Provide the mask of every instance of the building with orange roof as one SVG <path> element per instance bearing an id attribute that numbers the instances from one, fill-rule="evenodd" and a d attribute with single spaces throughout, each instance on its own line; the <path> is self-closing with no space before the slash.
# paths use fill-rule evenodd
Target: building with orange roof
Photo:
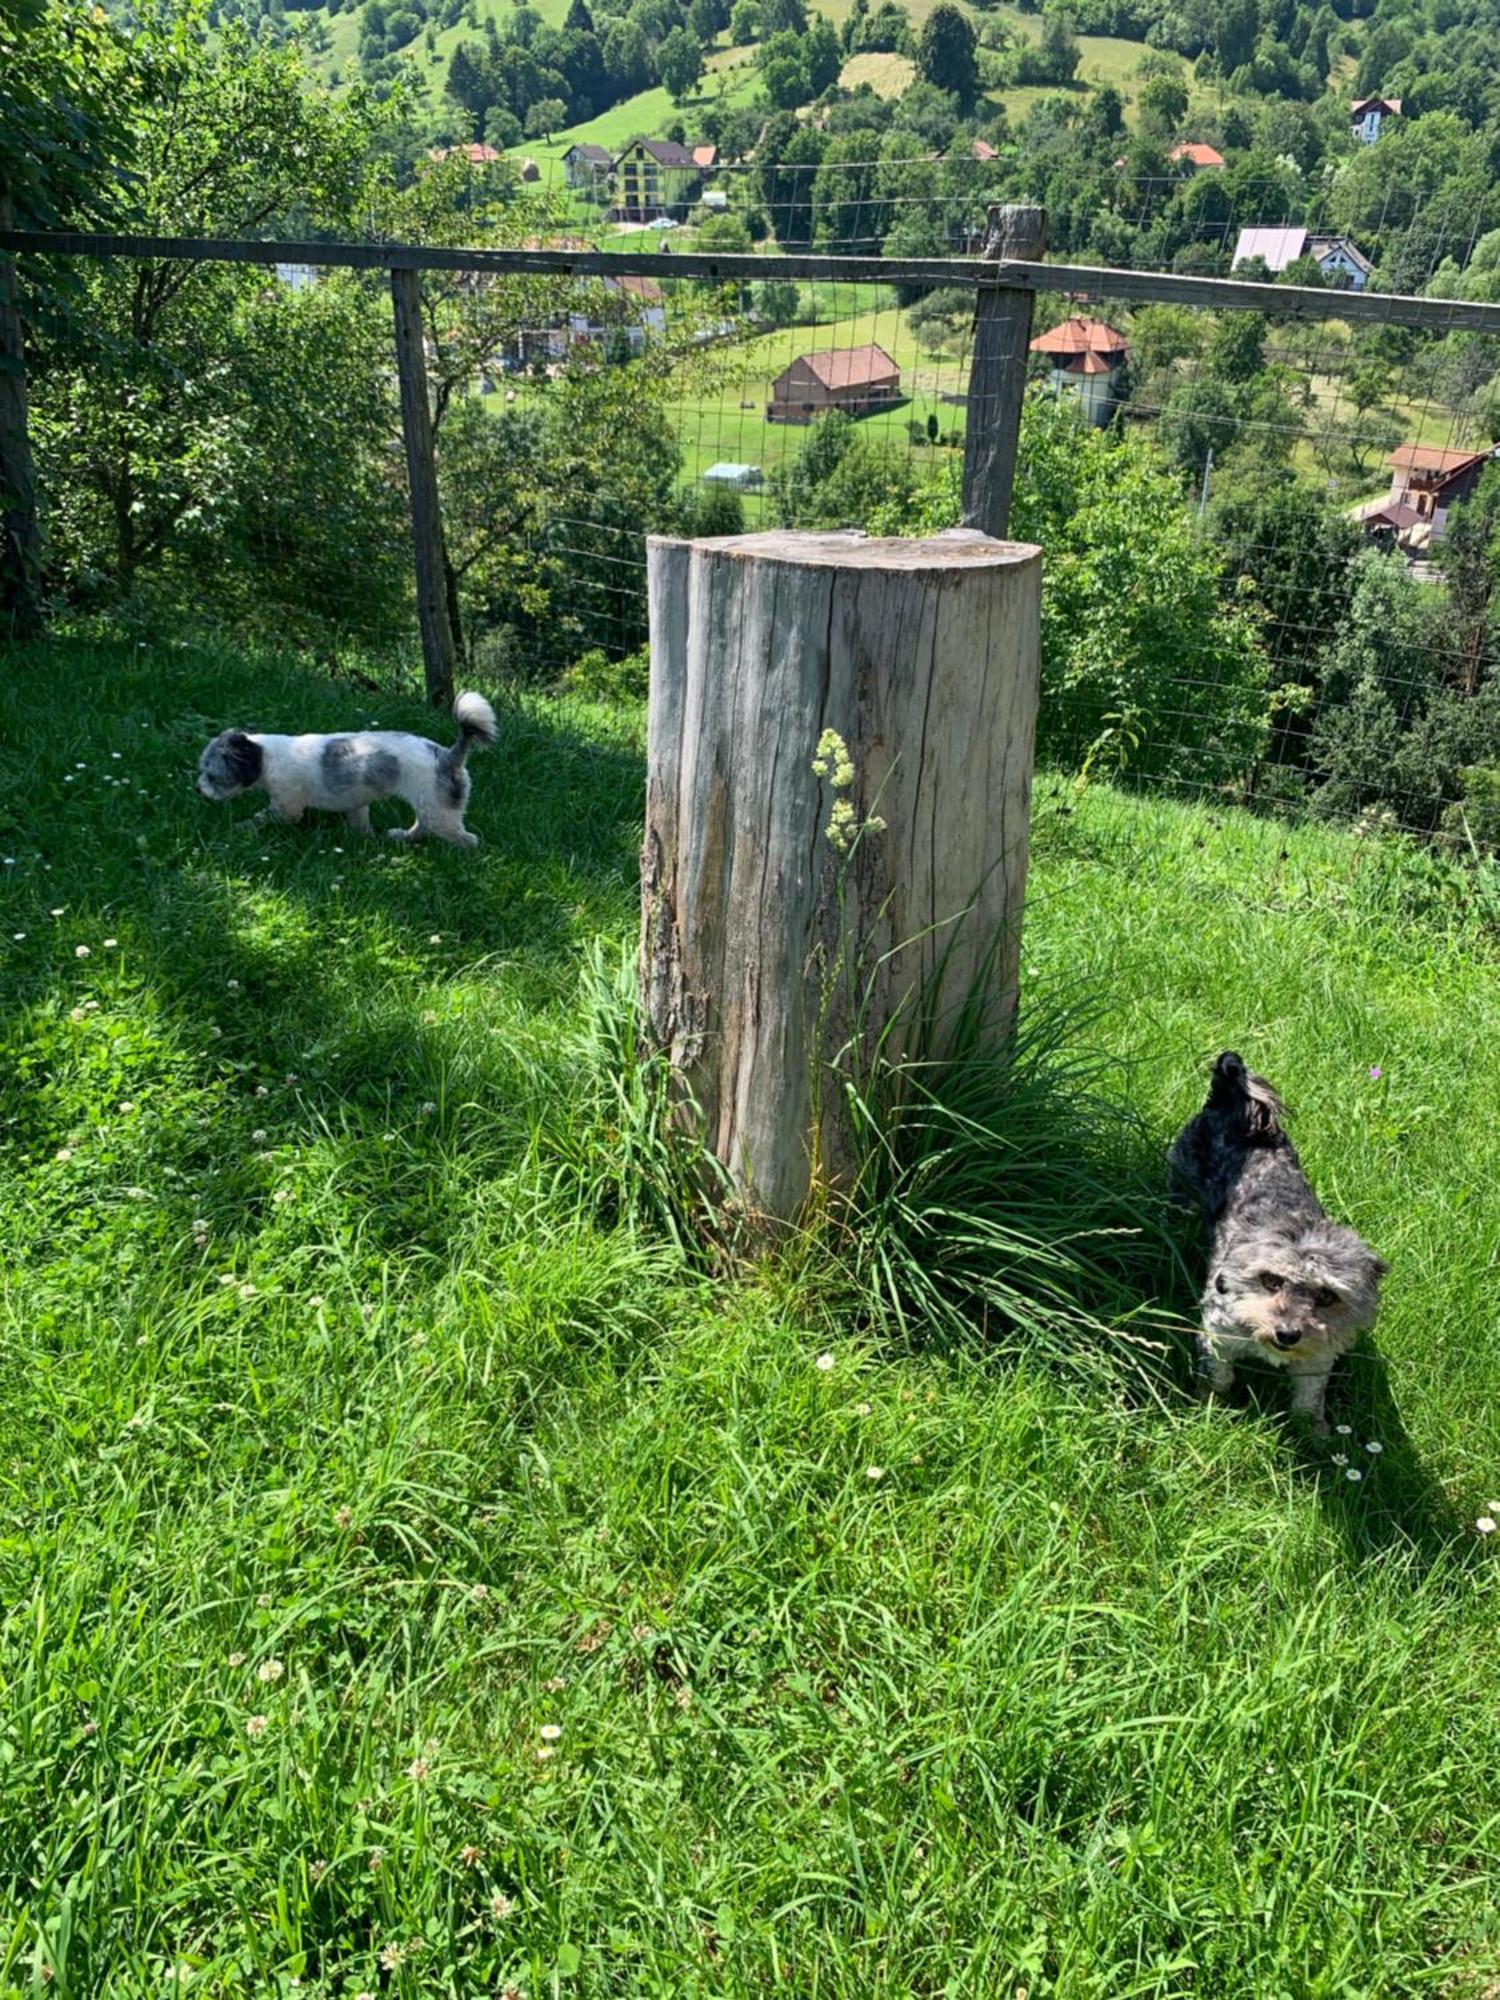
<path id="1" fill-rule="evenodd" d="M 1119 398 L 1118 381 L 1128 359 L 1128 345 L 1123 335 L 1103 321 L 1075 314 L 1029 343 L 1031 352 L 1045 358 L 1049 367 L 1049 382 L 1055 392 L 1076 395 L 1089 421 L 1101 425 L 1107 422 Z"/>
<path id="2" fill-rule="evenodd" d="M 1213 169 L 1225 167 L 1224 157 L 1213 147 L 1203 142 L 1180 142 L 1169 150 L 1167 157 L 1172 162 L 1184 164 L 1194 169 Z"/>

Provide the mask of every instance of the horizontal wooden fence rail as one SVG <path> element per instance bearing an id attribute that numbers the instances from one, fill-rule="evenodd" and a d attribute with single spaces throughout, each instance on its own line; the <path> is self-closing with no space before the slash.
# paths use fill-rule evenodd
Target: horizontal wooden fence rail
<path id="1" fill-rule="evenodd" d="M 1253 282 L 1028 260 L 849 257 L 810 253 L 766 255 L 647 250 L 599 251 L 439 248 L 407 244 L 250 241 L 78 232 L 0 231 L 0 251 L 84 257 L 313 265 L 329 268 L 472 271 L 500 276 L 557 272 L 581 278 L 644 275 L 733 282 L 784 279 L 870 284 L 921 283 L 1084 294 L 1134 303 L 1170 303 L 1212 310 L 1250 310 L 1291 318 L 1339 319 L 1354 324 L 1394 324 L 1440 332 L 1459 330 L 1500 335 L 1500 304 Z"/>

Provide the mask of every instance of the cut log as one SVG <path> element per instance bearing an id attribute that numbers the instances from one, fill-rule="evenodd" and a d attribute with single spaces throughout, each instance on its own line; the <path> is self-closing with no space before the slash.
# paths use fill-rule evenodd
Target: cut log
<path id="1" fill-rule="evenodd" d="M 960 529 L 922 541 L 776 532 L 705 540 L 649 540 L 651 675 L 640 977 L 647 1031 L 678 1072 L 684 1116 L 696 1119 L 747 1209 L 773 1221 L 795 1221 L 814 1190 L 846 1184 L 854 1165 L 840 1071 L 883 1049 L 909 1053 L 925 1017 L 923 1053 L 943 1054 L 965 1001 L 978 994 L 998 1032 L 1014 1008 L 1026 866 L 1039 650 L 1040 551 Z M 836 752 L 815 775 L 820 741 L 831 729 L 846 747 L 853 780 L 841 783 Z"/>

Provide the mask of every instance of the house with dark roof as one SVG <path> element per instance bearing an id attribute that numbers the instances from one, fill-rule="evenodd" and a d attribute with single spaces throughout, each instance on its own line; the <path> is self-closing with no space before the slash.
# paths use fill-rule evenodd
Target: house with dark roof
<path id="1" fill-rule="evenodd" d="M 1225 158 L 1213 147 L 1203 142 L 1180 142 L 1169 150 L 1167 157 L 1172 162 L 1182 164 L 1194 170 L 1224 168 Z"/>
<path id="2" fill-rule="evenodd" d="M 1488 465 L 1500 461 L 1500 445 L 1490 445 L 1479 451 L 1404 443 L 1386 461 L 1393 473 L 1389 495 L 1354 509 L 1354 516 L 1371 536 L 1390 538 L 1408 555 L 1419 556 L 1444 535 L 1450 509 L 1471 497 Z"/>
<path id="3" fill-rule="evenodd" d="M 1129 356 L 1125 337 L 1104 322 L 1076 314 L 1030 342 L 1030 351 L 1047 359 L 1050 385 L 1055 392 L 1075 395 L 1089 421 L 1099 426 L 1107 422 L 1118 399 L 1119 377 Z"/>
<path id="4" fill-rule="evenodd" d="M 1384 122 L 1387 118 L 1399 118 L 1402 112 L 1402 99 L 1372 96 L 1353 101 L 1351 108 L 1351 125 L 1353 137 L 1360 143 L 1371 144 L 1378 138 Z"/>
<path id="5" fill-rule="evenodd" d="M 772 399 L 766 411 L 768 421 L 803 424 L 834 408 L 852 415 L 860 415 L 900 400 L 900 368 L 881 346 L 872 344 L 856 348 L 821 350 L 799 357 L 772 382 Z"/>
<path id="6" fill-rule="evenodd" d="M 565 179 L 568 187 L 599 190 L 607 185 L 613 168 L 613 157 L 606 147 L 589 142 L 575 142 L 562 156 Z"/>
<path id="7" fill-rule="evenodd" d="M 1232 262 L 1232 269 L 1258 259 L 1275 276 L 1305 255 L 1311 257 L 1328 283 L 1357 291 L 1364 290 L 1374 269 L 1370 261 L 1348 236 L 1314 236 L 1302 227 L 1249 227 L 1239 231 Z"/>
<path id="8" fill-rule="evenodd" d="M 616 220 L 647 222 L 666 217 L 682 220 L 694 201 L 706 166 L 700 164 L 692 150 L 676 141 L 636 138 L 614 159 L 615 203 L 612 213 Z"/>

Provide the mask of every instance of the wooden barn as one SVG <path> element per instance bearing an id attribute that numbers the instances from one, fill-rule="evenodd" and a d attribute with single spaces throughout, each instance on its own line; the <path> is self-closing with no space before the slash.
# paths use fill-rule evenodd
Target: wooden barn
<path id="1" fill-rule="evenodd" d="M 805 424 L 828 410 L 839 409 L 855 416 L 890 404 L 901 397 L 900 372 L 896 362 L 877 344 L 853 348 L 816 351 L 798 358 L 772 382 L 772 399 L 766 410 L 768 421 Z"/>

